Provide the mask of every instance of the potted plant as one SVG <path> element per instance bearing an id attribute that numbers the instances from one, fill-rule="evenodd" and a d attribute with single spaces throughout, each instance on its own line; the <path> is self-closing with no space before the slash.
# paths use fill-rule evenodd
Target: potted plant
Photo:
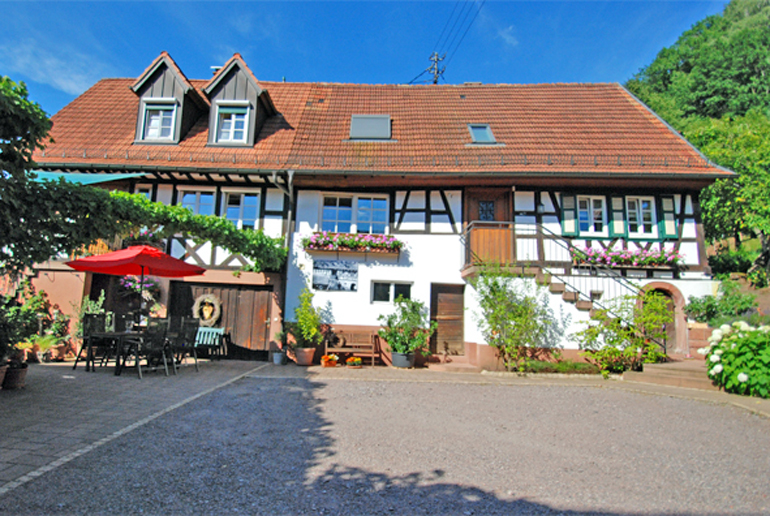
<path id="1" fill-rule="evenodd" d="M 338 355 L 332 354 L 327 355 L 323 355 L 321 358 L 321 363 L 323 367 L 336 367 L 339 359 Z"/>
<path id="2" fill-rule="evenodd" d="M 382 315 L 378 318 L 383 324 L 378 333 L 391 349 L 393 367 L 409 368 L 414 366 L 415 353 L 419 351 L 424 356 L 429 356 L 428 340 L 436 329 L 437 323 L 428 321 L 427 312 L 424 303 L 399 296 L 395 302 L 395 312 L 387 316 Z"/>
<path id="3" fill-rule="evenodd" d="M 272 350 L 272 360 L 275 365 L 285 365 L 287 356 L 286 352 L 288 349 L 287 337 L 288 337 L 287 331 L 284 330 L 279 331 L 276 335 L 276 339 L 279 343 L 280 347 Z"/>
<path id="4" fill-rule="evenodd" d="M 24 387 L 28 368 L 28 363 L 24 360 L 25 354 L 25 350 L 17 346 L 13 347 L 16 351 L 12 356 L 7 367 L 2 384 L 2 388 L 6 390 L 16 389 Z"/>
<path id="5" fill-rule="evenodd" d="M 349 357 L 346 361 L 347 368 L 352 369 L 361 369 L 362 367 L 362 359 L 359 357 L 352 356 L 354 357 Z"/>
<path id="6" fill-rule="evenodd" d="M 321 342 L 323 334 L 321 330 L 321 323 L 322 323 L 320 310 L 313 306 L 313 294 L 308 287 L 305 287 L 299 297 L 299 304 L 295 309 L 296 322 L 287 324 L 288 330 L 294 338 L 295 343 L 293 347 L 296 365 L 307 366 L 312 364 L 317 344 Z"/>

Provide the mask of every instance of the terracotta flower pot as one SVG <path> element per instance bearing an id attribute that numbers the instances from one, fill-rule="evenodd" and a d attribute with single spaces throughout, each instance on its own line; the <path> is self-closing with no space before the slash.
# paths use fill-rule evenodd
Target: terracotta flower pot
<path id="1" fill-rule="evenodd" d="M 308 366 L 312 365 L 315 352 L 315 348 L 297 348 L 294 350 L 295 360 L 296 364 L 300 366 Z"/>
<path id="2" fill-rule="evenodd" d="M 328 361 L 323 361 L 322 364 L 323 367 L 336 367 L 337 365 L 337 361 L 327 360 Z"/>

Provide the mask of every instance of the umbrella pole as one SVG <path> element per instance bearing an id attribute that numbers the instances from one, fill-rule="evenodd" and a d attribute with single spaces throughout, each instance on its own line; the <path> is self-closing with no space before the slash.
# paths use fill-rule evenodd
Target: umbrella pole
<path id="1" fill-rule="evenodd" d="M 144 316 L 144 306 L 146 302 L 144 296 L 143 297 L 144 284 L 143 279 L 144 281 L 144 267 L 142 264 L 141 268 L 140 289 L 140 311 L 142 316 Z M 146 315 L 149 316 L 149 313 Z"/>

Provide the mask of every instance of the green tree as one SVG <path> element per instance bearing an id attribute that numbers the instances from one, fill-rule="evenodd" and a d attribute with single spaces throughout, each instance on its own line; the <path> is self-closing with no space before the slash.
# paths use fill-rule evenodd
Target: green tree
<path id="1" fill-rule="evenodd" d="M 548 303 L 548 290 L 531 279 L 517 277 L 497 267 L 488 267 L 471 281 L 479 301 L 480 313 L 477 314 L 479 326 L 488 344 L 496 348 L 507 370 L 512 371 L 524 371 L 527 362 L 538 354 L 552 350 L 558 346 L 569 324 L 569 318 L 563 317 L 558 320 Z"/>
<path id="2" fill-rule="evenodd" d="M 718 182 L 702 192 L 701 200 L 706 236 L 711 241 L 734 236 L 739 244 L 741 234 L 759 235 L 763 248 L 756 265 L 766 269 L 770 268 L 770 214 L 768 188 L 770 177 L 770 146 L 767 141 L 770 134 L 770 12 L 770 0 L 733 0 L 720 15 L 711 16 L 699 22 L 681 36 L 673 46 L 661 50 L 656 59 L 627 82 L 626 86 L 706 154 L 713 162 L 739 173 L 735 179 Z"/>
<path id="3" fill-rule="evenodd" d="M 51 125 L 41 107 L 28 99 L 26 87 L 3 76 L 0 86 L 0 271 L 15 275 L 28 267 L 62 253 L 68 253 L 93 243 L 98 239 L 110 239 L 117 235 L 126 235 L 146 226 L 162 236 L 179 234 L 197 241 L 206 241 L 243 255 L 255 264 L 248 270 L 275 270 L 283 266 L 287 253 L 280 239 L 269 238 L 261 231 L 241 231 L 229 221 L 219 217 L 196 215 L 183 207 L 151 202 L 142 196 L 63 182 L 32 182 L 34 163 L 30 157 L 36 148 L 42 148 Z"/>

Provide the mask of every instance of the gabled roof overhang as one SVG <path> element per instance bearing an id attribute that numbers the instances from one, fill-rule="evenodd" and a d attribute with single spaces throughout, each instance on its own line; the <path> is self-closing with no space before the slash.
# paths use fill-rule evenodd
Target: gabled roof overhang
<path id="1" fill-rule="evenodd" d="M 208 103 L 200 95 L 172 58 L 166 51 L 162 51 L 161 53 L 129 88 L 137 94 L 146 83 L 161 67 L 166 66 L 172 73 L 182 86 L 184 94 L 190 94 L 194 101 L 203 107 L 207 107 Z"/>
<path id="2" fill-rule="evenodd" d="M 257 95 L 265 104 L 268 109 L 268 116 L 276 115 L 277 111 L 267 90 L 262 88 L 254 74 L 246 64 L 242 57 L 239 53 L 235 53 L 217 72 L 207 84 L 203 88 L 203 92 L 210 97 L 213 91 L 228 74 L 236 67 L 243 71 L 249 81 L 258 93 Z"/>

